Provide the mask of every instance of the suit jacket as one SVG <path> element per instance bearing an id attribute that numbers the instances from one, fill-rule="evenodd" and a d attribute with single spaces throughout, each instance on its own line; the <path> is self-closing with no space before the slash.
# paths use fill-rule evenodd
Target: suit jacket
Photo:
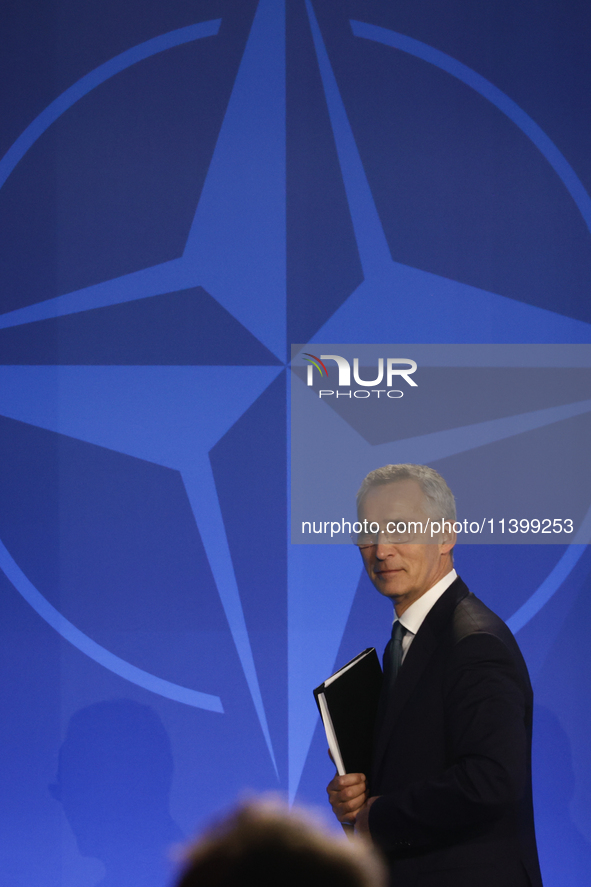
<path id="1" fill-rule="evenodd" d="M 370 808 L 369 823 L 372 838 L 387 854 L 394 887 L 542 887 L 535 840 L 531 791 L 531 735 L 533 694 L 525 662 L 510 630 L 457 578 L 436 602 L 415 636 L 399 672 L 390 698 L 383 699 L 374 739 L 374 759 L 369 794 L 380 796 Z"/>

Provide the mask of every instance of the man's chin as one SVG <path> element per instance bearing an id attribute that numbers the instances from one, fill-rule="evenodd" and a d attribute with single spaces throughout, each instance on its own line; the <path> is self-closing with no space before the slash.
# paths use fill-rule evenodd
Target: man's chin
<path id="1" fill-rule="evenodd" d="M 379 579 L 374 584 L 377 590 L 383 595 L 390 598 L 398 599 L 404 596 L 407 590 L 403 585 L 403 583 L 391 579 L 387 580 L 383 580 Z"/>

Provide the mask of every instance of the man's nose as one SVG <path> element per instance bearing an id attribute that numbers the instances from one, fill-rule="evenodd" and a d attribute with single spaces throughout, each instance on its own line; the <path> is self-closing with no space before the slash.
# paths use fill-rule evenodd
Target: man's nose
<path id="1" fill-rule="evenodd" d="M 389 556 L 393 556 L 396 552 L 396 548 L 392 543 L 387 544 L 378 542 L 376 546 L 376 550 L 375 555 L 378 560 L 385 560 Z"/>

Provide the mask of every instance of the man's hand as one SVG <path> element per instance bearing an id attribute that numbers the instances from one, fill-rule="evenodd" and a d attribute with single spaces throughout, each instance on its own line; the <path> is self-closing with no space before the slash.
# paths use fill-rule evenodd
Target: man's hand
<path id="1" fill-rule="evenodd" d="M 367 799 L 367 793 L 366 778 L 364 774 L 347 774 L 342 776 L 335 776 L 327 787 L 330 804 L 337 819 L 342 823 L 355 823 L 358 811 L 362 808 Z"/>
<path id="2" fill-rule="evenodd" d="M 369 798 L 357 814 L 355 822 L 355 830 L 358 834 L 365 835 L 369 837 L 370 833 L 369 828 L 369 812 L 372 805 L 378 798 L 380 796 L 374 796 Z"/>

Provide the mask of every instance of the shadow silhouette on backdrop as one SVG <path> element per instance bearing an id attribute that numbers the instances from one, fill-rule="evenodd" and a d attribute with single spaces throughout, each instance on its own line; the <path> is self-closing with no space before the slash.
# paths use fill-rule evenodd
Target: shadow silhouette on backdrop
<path id="1" fill-rule="evenodd" d="M 536 706 L 534 718 L 534 736 L 532 749 L 534 784 L 533 791 L 537 840 L 544 887 L 584 887 L 591 884 L 591 845 L 573 822 L 569 807 L 575 788 L 575 776 L 573 768 L 570 740 L 555 714 L 543 706 Z"/>
<path id="2" fill-rule="evenodd" d="M 97 858 L 104 863 L 107 874 L 97 887 L 162 887 L 170 877 L 171 865 L 169 860 L 170 846 L 184 837 L 169 813 L 169 801 L 173 764 L 170 739 L 157 713 L 151 707 L 126 699 L 98 702 L 80 710 L 72 716 L 59 755 L 57 782 L 49 787 L 53 797 L 61 802 L 81 854 Z"/>

